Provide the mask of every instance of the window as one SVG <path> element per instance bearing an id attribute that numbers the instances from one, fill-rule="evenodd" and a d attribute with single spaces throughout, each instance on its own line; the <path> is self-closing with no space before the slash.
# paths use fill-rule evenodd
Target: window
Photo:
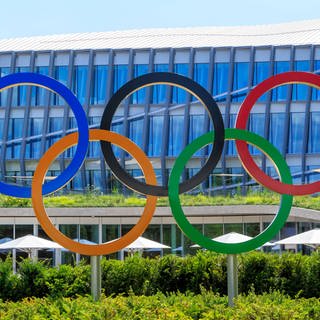
<path id="1" fill-rule="evenodd" d="M 146 101 L 146 88 L 142 88 L 137 91 L 134 92 L 131 97 L 131 103 L 136 104 L 144 104 Z M 138 65 L 134 65 L 134 77 L 137 77 L 142 75 L 148 73 L 148 65 L 146 64 L 136 64 Z"/>
<path id="2" fill-rule="evenodd" d="M 31 106 L 44 106 L 45 104 L 45 100 L 47 89 L 35 86 L 33 86 L 31 92 Z M 48 66 L 38 66 L 34 69 L 36 73 L 48 76 L 49 72 L 49 70 Z"/>
<path id="3" fill-rule="evenodd" d="M 41 138 L 36 138 L 38 139 L 33 139 L 26 144 L 26 158 L 33 159 L 39 159 L 41 155 L 40 153 L 41 151 Z M 29 118 L 28 129 L 28 135 L 29 137 L 41 135 L 42 134 L 43 120 L 42 118 Z"/>
<path id="4" fill-rule="evenodd" d="M 227 63 L 215 63 L 214 68 L 213 89 L 213 96 L 220 95 L 225 93 L 228 92 L 228 88 L 229 70 L 229 64 Z M 226 96 L 223 96 L 215 100 L 219 101 L 224 101 L 226 98 Z"/>
<path id="5" fill-rule="evenodd" d="M 22 138 L 22 134 L 24 118 L 17 118 L 11 119 L 13 118 L 9 119 L 8 135 L 7 137 L 8 141 L 17 139 Z M 18 159 L 20 156 L 21 145 L 21 141 L 17 142 L 12 142 L 7 145 L 6 154 L 7 159 Z"/>
<path id="6" fill-rule="evenodd" d="M 27 90 L 28 86 L 23 85 L 19 85 L 19 86 L 13 88 L 12 99 L 12 106 L 26 106 L 27 104 Z M 27 67 L 16 67 L 15 70 L 16 73 L 21 72 L 29 72 L 31 68 Z"/>
<path id="7" fill-rule="evenodd" d="M 289 134 L 288 149 L 288 153 L 302 153 L 303 141 L 304 124 L 305 120 L 305 114 L 300 112 L 301 113 L 291 113 L 290 116 L 290 127 Z"/>
<path id="8" fill-rule="evenodd" d="M 253 84 L 254 86 L 260 83 L 269 77 L 269 62 L 255 62 L 254 67 L 254 73 Z M 266 94 L 263 94 L 263 95 L 259 97 L 258 101 L 266 101 Z"/>
<path id="9" fill-rule="evenodd" d="M 101 170 L 86 170 L 86 172 L 87 188 L 90 190 L 101 190 L 102 186 L 101 174 Z"/>
<path id="10" fill-rule="evenodd" d="M 169 139 L 168 152 L 168 156 L 176 156 L 181 152 L 182 148 L 182 140 L 184 133 L 184 116 L 172 115 L 169 118 Z"/>
<path id="11" fill-rule="evenodd" d="M 320 112 L 311 112 L 310 119 L 309 129 L 308 146 L 308 153 L 320 153 L 320 142 L 319 144 L 320 138 Z"/>
<path id="12" fill-rule="evenodd" d="M 181 104 L 186 103 L 186 97 L 187 95 L 186 90 L 174 86 L 172 92 L 172 103 L 177 104 Z M 178 64 L 174 64 L 174 72 L 176 73 L 187 77 L 189 74 L 189 64 L 185 63 L 182 63 Z"/>
<path id="13" fill-rule="evenodd" d="M 305 101 L 307 100 L 308 88 L 310 86 L 303 84 L 295 84 L 293 85 L 292 96 L 292 100 L 295 101 Z M 308 61 L 295 61 L 294 66 L 295 71 L 309 71 L 310 69 L 310 62 Z"/>
<path id="14" fill-rule="evenodd" d="M 167 87 L 166 85 L 154 85 L 153 88 L 153 103 L 156 104 L 161 104 L 165 103 L 166 99 L 166 95 Z M 168 72 L 168 64 L 155 64 L 154 67 L 154 71 L 157 72 Z"/>
<path id="15" fill-rule="evenodd" d="M 190 143 L 198 137 L 205 133 L 204 130 L 204 115 L 192 115 L 190 116 L 189 125 L 189 140 L 188 142 Z M 193 155 L 196 156 L 200 156 L 202 153 L 202 149 L 200 149 Z"/>
<path id="16" fill-rule="evenodd" d="M 316 88 L 312 88 L 312 100 L 315 101 L 319 101 L 320 99 L 320 90 Z M 319 75 L 320 73 L 320 60 L 315 60 L 314 63 L 314 73 Z"/>
<path id="17" fill-rule="evenodd" d="M 148 156 L 160 156 L 161 154 L 162 143 L 163 131 L 163 116 L 151 116 L 150 118 L 149 127 L 150 125 L 149 132 L 149 139 L 148 152 Z"/>
<path id="18" fill-rule="evenodd" d="M 283 147 L 284 134 L 284 130 L 285 114 L 283 113 L 272 113 L 270 119 L 271 123 L 270 124 L 269 141 L 278 149 L 280 153 L 282 153 Z"/>
<path id="19" fill-rule="evenodd" d="M 73 76 L 72 89 L 77 98 L 82 105 L 85 103 L 86 93 L 86 87 L 88 72 L 88 67 L 86 66 L 82 66 L 78 65 L 74 67 L 73 72 Z"/>
<path id="20" fill-rule="evenodd" d="M 233 90 L 231 91 L 239 91 L 236 93 L 232 94 L 232 101 L 239 102 L 243 101 L 248 91 L 249 71 L 249 63 L 247 62 L 236 62 L 238 63 L 234 63 L 233 85 Z"/>
<path id="21" fill-rule="evenodd" d="M 249 131 L 257 134 L 263 137 L 264 137 L 265 121 L 265 114 L 256 114 L 252 113 L 251 115 L 250 113 L 249 124 Z M 262 154 L 260 150 L 255 147 L 250 145 L 249 147 L 250 153 L 256 155 L 260 155 Z"/>
<path id="22" fill-rule="evenodd" d="M 99 158 L 100 154 L 100 145 L 99 141 L 92 141 L 89 143 L 88 156 L 88 157 L 93 158 Z M 99 127 L 101 118 L 96 116 L 94 117 L 89 117 L 88 121 L 90 127 L 95 127 L 95 128 Z"/>
<path id="23" fill-rule="evenodd" d="M 68 75 L 68 67 L 66 66 L 55 66 L 54 73 L 54 78 L 58 81 L 65 85 L 67 85 Z M 63 98 L 57 94 L 53 94 L 52 97 L 52 105 L 58 105 L 60 106 L 65 104 L 63 103 L 65 103 Z"/>
<path id="24" fill-rule="evenodd" d="M 51 117 L 49 118 L 48 129 L 48 133 L 51 136 L 47 137 L 47 148 L 48 148 L 52 145 L 58 140 L 59 140 L 61 136 L 61 132 L 58 134 L 53 134 L 60 131 L 62 131 L 63 125 L 63 118 L 61 117 Z"/>
<path id="25" fill-rule="evenodd" d="M 3 90 L 5 91 L 0 92 L 0 106 L 5 106 L 7 102 L 8 90 Z M 4 68 L 0 68 L 0 76 L 3 77 L 6 75 L 8 75 L 10 72 L 10 68 L 8 67 L 2 67 Z"/>
<path id="26" fill-rule="evenodd" d="M 227 154 L 230 155 L 236 155 L 237 153 L 235 144 L 234 140 L 229 140 L 228 143 L 228 150 Z M 226 127 L 233 128 L 235 127 L 236 116 L 238 115 L 234 114 L 230 114 L 229 122 L 229 126 Z"/>
<path id="27" fill-rule="evenodd" d="M 196 63 L 194 64 L 194 68 L 193 77 L 194 81 L 198 83 L 205 88 L 208 89 L 208 80 L 209 68 L 209 64 L 205 63 Z M 192 101 L 198 100 L 197 99 L 197 98 L 193 96 L 192 97 Z"/>
<path id="28" fill-rule="evenodd" d="M 142 118 L 143 119 L 138 119 L 130 120 L 129 123 L 129 139 L 131 140 L 141 148 L 142 148 L 143 138 L 142 140 L 143 129 L 144 119 Z"/>
<path id="29" fill-rule="evenodd" d="M 285 101 L 287 98 L 287 89 L 288 91 L 287 85 L 282 85 L 272 90 L 272 101 L 276 102 L 279 101 Z M 274 75 L 289 71 L 290 69 L 290 65 L 288 61 L 279 61 L 274 63 Z"/>
<path id="30" fill-rule="evenodd" d="M 112 123 L 111 127 L 111 131 L 113 131 L 119 134 L 123 134 L 123 120 L 121 121 L 113 122 Z M 118 147 L 114 145 L 112 147 L 114 153 L 116 157 L 120 157 L 121 153 L 121 148 Z M 114 120 L 116 121 L 116 119 Z"/>
<path id="31" fill-rule="evenodd" d="M 115 92 L 123 85 L 127 82 L 128 76 L 128 65 L 114 65 L 113 68 L 113 73 L 114 71 L 113 78 L 113 92 Z"/>
<path id="32" fill-rule="evenodd" d="M 91 105 L 100 104 L 104 104 L 106 101 L 107 80 L 108 76 L 108 66 L 106 65 L 96 65 L 95 64 L 93 73 L 94 72 L 91 90 L 91 94 L 90 103 Z"/>

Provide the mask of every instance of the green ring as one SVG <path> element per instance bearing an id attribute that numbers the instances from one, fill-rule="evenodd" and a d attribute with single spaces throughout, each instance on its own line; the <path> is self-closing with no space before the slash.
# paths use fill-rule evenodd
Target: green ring
<path id="1" fill-rule="evenodd" d="M 261 233 L 252 239 L 244 242 L 229 244 L 215 241 L 205 236 L 199 231 L 191 225 L 184 214 L 179 197 L 179 187 L 180 177 L 186 164 L 195 152 L 214 141 L 214 132 L 210 132 L 201 136 L 195 140 L 184 149 L 176 160 L 171 172 L 168 185 L 169 191 L 169 201 L 173 215 L 179 227 L 190 240 L 204 248 L 221 253 L 234 254 L 250 251 L 256 249 L 272 239 L 285 223 L 289 215 L 292 205 L 293 199 L 293 195 L 281 195 L 281 200 L 279 209 L 277 214 L 269 226 Z M 292 184 L 292 179 L 289 167 L 277 149 L 265 139 L 258 135 L 245 130 L 233 129 L 225 129 L 225 139 L 231 140 L 232 139 L 243 140 L 257 147 L 267 156 L 273 161 L 279 173 L 281 181 L 288 184 Z"/>

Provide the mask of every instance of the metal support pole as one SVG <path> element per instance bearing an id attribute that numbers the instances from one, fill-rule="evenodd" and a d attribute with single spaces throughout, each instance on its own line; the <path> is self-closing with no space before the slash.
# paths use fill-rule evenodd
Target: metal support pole
<path id="1" fill-rule="evenodd" d="M 227 273 L 228 293 L 228 305 L 231 307 L 235 306 L 234 305 L 234 300 L 238 295 L 238 282 L 237 261 L 237 256 L 234 254 L 228 254 L 227 257 Z"/>
<path id="2" fill-rule="evenodd" d="M 101 256 L 92 256 L 90 257 L 91 265 L 91 293 L 95 301 L 99 300 L 99 299 L 101 295 Z"/>

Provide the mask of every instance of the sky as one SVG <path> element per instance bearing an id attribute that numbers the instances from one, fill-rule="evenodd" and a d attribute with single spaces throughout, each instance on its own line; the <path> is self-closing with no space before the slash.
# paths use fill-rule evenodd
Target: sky
<path id="1" fill-rule="evenodd" d="M 92 32 L 150 28 L 201 26 L 228 26 L 266 24 L 301 20 L 320 19 L 320 0 L 305 0 L 301 1 L 291 0 L 194 0 L 84 0 L 12 0 L 1 2 L 0 39 L 30 36 L 85 32 Z"/>

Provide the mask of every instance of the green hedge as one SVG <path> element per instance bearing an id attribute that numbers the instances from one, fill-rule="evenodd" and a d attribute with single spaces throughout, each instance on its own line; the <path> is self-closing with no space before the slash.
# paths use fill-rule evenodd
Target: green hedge
<path id="1" fill-rule="evenodd" d="M 79 297 L 75 299 L 63 298 L 54 299 L 50 298 L 43 298 L 25 299 L 20 302 L 10 302 L 4 303 L 0 301 L 0 320 L 58 320 L 62 319 L 85 320 L 133 319 L 148 320 L 165 320 L 176 319 L 191 320 L 195 319 L 202 320 L 225 320 L 230 319 L 234 320 L 261 319 L 294 319 L 299 320 L 320 319 L 320 300 L 315 298 L 307 299 L 292 299 L 277 292 L 260 296 L 253 294 L 238 297 L 233 308 L 227 307 L 227 299 L 211 292 L 203 292 L 198 295 L 189 293 L 185 295 L 180 293 L 167 295 L 159 293 L 152 296 L 136 296 L 131 294 L 127 297 L 120 296 L 114 297 L 103 297 L 96 303 L 89 297 Z"/>
<path id="2" fill-rule="evenodd" d="M 182 258 L 172 255 L 168 255 L 158 259 L 147 259 L 136 256 L 127 258 L 123 261 L 102 259 L 102 287 L 105 295 L 128 295 L 132 293 L 136 295 L 153 295 L 159 292 L 166 294 L 191 292 L 198 295 L 203 289 L 225 296 L 227 292 L 226 255 L 200 251 L 195 255 Z M 246 294 L 252 291 L 258 294 L 277 290 L 292 297 L 298 296 L 307 298 L 314 297 L 320 297 L 320 253 L 315 253 L 310 256 L 289 253 L 281 255 L 253 252 L 247 254 L 239 255 L 239 291 Z M 19 263 L 17 275 L 12 274 L 12 267 L 10 259 L 0 262 L 0 299 L 16 301 L 26 297 L 75 297 L 79 295 L 85 295 L 90 293 L 90 266 L 83 263 L 78 266 L 62 265 L 58 268 L 50 268 L 43 262 L 33 263 L 27 259 Z"/>

